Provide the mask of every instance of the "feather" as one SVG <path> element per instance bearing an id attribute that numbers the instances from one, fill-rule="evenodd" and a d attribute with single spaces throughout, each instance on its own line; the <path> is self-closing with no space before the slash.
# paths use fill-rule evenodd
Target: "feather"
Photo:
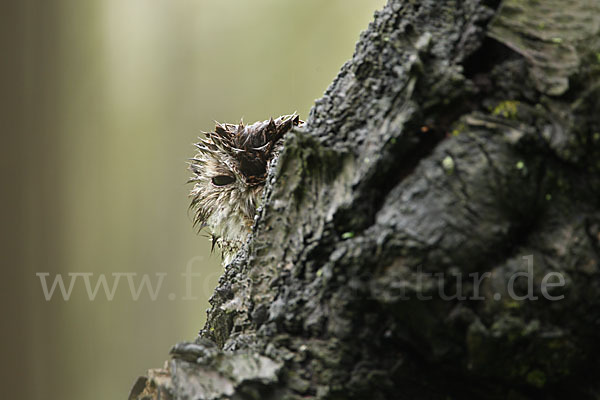
<path id="1" fill-rule="evenodd" d="M 198 231 L 209 227 L 212 249 L 219 247 L 224 255 L 230 256 L 241 246 L 252 225 L 256 211 L 255 204 L 259 203 L 269 164 L 278 154 L 282 137 L 295 127 L 302 123 L 297 114 L 293 114 L 245 125 L 241 119 L 239 124 L 220 123 L 216 121 L 214 130 L 210 132 L 201 132 L 205 135 L 195 145 L 198 154 L 189 159 L 189 168 L 193 176 L 188 180 L 195 185 L 190 194 L 190 209 L 193 213 L 193 222 Z M 236 178 L 232 182 L 221 185 L 214 184 L 214 177 L 226 175 Z"/>

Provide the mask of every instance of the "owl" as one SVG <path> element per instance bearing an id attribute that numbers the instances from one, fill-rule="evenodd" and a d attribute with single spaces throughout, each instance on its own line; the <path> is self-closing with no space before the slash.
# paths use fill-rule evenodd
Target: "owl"
<path id="1" fill-rule="evenodd" d="M 235 254 L 242 246 L 251 230 L 255 214 L 261 198 L 269 166 L 277 157 L 281 147 L 281 140 L 285 133 L 302 123 L 296 113 L 247 125 L 239 124 L 223 124 L 217 123 L 214 132 L 205 132 L 205 137 L 195 144 L 198 151 L 194 158 L 190 159 L 189 168 L 193 175 L 188 182 L 194 184 L 190 194 L 191 200 L 190 208 L 193 212 L 194 224 L 200 228 L 209 228 L 213 249 L 215 245 L 221 249 L 225 265 L 229 264 Z"/>

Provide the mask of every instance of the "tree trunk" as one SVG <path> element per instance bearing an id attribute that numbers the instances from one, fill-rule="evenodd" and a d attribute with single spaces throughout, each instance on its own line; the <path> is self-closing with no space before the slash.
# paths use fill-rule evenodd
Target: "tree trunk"
<path id="1" fill-rule="evenodd" d="M 135 385 L 131 398 L 205 399 L 465 399 L 530 399 L 600 399 L 600 384 L 593 370 L 599 357 L 600 297 L 600 5 L 599 0 L 422 0 L 390 0 L 362 35 L 353 56 L 311 112 L 305 127 L 286 135 L 284 149 L 265 189 L 265 200 L 247 246 L 226 269 L 212 297 L 206 325 L 196 342 L 176 345 L 165 370 L 153 370 Z"/>

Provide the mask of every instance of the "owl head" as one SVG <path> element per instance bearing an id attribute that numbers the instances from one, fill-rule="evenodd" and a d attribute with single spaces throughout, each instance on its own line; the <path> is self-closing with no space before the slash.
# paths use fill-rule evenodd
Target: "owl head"
<path id="1" fill-rule="evenodd" d="M 214 245 L 220 246 L 224 254 L 235 252 L 241 245 L 250 231 L 256 210 L 262 194 L 269 165 L 277 155 L 283 135 L 301 122 L 296 114 L 292 114 L 248 125 L 240 124 L 217 124 L 213 132 L 205 132 L 205 137 L 196 144 L 198 151 L 189 164 L 193 175 L 189 182 L 194 184 L 190 194 L 192 199 L 190 207 L 194 213 L 194 224 L 201 228 L 209 227 Z"/>

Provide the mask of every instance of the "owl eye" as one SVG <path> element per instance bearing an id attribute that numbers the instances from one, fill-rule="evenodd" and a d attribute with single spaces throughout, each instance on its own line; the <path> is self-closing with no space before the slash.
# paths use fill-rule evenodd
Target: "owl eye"
<path id="1" fill-rule="evenodd" d="M 225 175 L 220 175 L 212 178 L 212 183 L 217 186 L 223 186 L 228 185 L 234 182 L 235 178 L 231 176 Z"/>

